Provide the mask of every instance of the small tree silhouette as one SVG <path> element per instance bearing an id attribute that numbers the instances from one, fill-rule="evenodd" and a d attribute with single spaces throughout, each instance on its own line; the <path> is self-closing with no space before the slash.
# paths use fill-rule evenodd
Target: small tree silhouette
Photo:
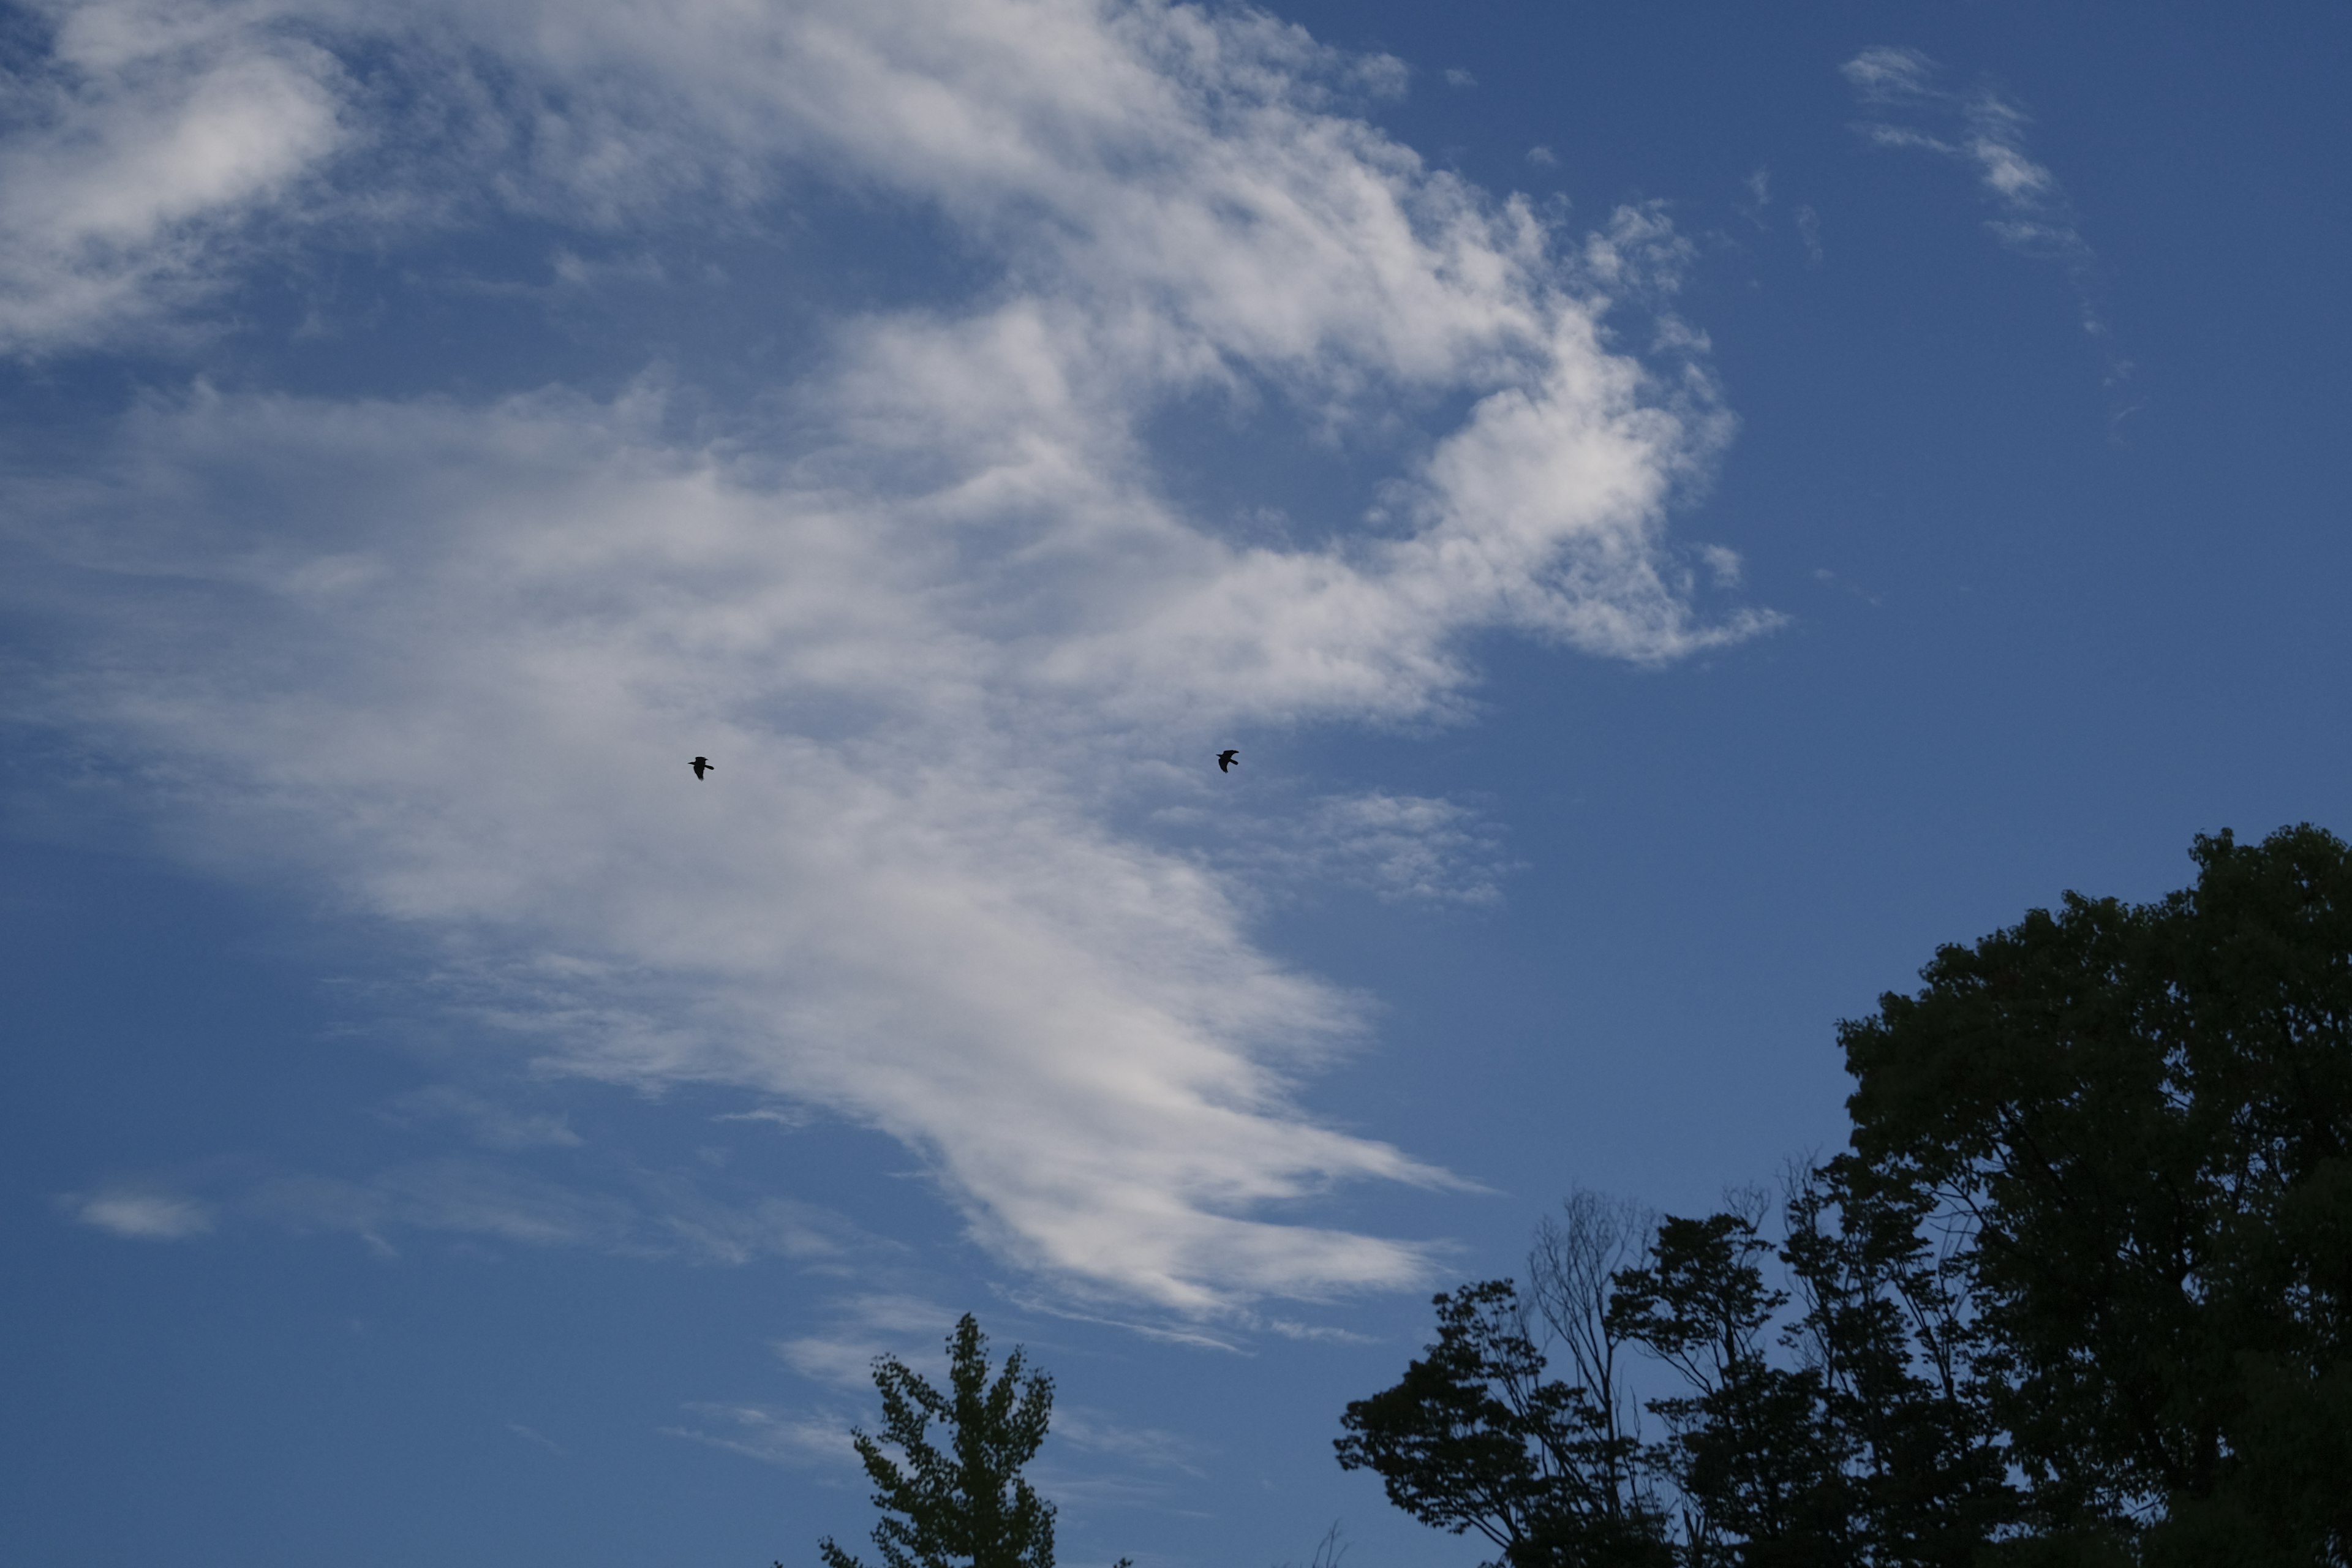
<path id="1" fill-rule="evenodd" d="M 950 1391 L 944 1395 L 894 1356 L 877 1357 L 873 1376 L 883 1403 L 883 1429 L 879 1438 L 853 1428 L 853 1443 L 876 1489 L 872 1500 L 886 1515 L 872 1531 L 872 1540 L 887 1568 L 1054 1568 L 1054 1509 L 1019 1475 L 1046 1436 L 1054 1387 L 1050 1376 L 1035 1372 L 1024 1378 L 1024 1352 L 1016 1346 L 992 1386 L 984 1339 L 972 1315 L 966 1313 L 949 1337 Z M 866 1568 L 827 1536 L 819 1543 L 825 1568 Z M 930 1440 L 928 1428 L 935 1418 L 950 1428 L 944 1447 Z M 905 1457 L 905 1468 L 886 1451 L 886 1445 Z"/>

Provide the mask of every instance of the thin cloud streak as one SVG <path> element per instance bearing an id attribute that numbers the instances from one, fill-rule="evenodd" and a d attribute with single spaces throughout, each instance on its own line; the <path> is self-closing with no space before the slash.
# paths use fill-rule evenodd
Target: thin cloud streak
<path id="1" fill-rule="evenodd" d="M 255 1172 L 229 1160 L 178 1182 L 152 1177 L 58 1196 L 56 1205 L 70 1219 L 131 1240 L 185 1240 L 238 1227 L 263 1226 L 300 1235 L 341 1234 L 357 1237 L 382 1257 L 399 1257 L 398 1240 L 415 1234 L 534 1248 L 590 1250 L 625 1258 L 737 1267 L 768 1257 L 834 1270 L 885 1254 L 887 1247 L 832 1209 L 799 1199 L 770 1195 L 733 1204 L 712 1198 L 679 1173 L 634 1172 L 625 1178 L 626 1191 L 598 1190 L 550 1178 L 510 1163 L 459 1155 L 404 1163 L 357 1178 L 296 1173 Z"/>
<path id="2" fill-rule="evenodd" d="M 386 1107 L 386 1118 L 396 1125 L 437 1122 L 459 1126 L 481 1147 L 507 1152 L 550 1147 L 577 1147 L 583 1142 L 561 1116 L 518 1112 L 453 1085 L 435 1085 L 401 1094 Z"/>
<path id="3" fill-rule="evenodd" d="M 520 2 L 415 13 L 407 32 L 330 5 L 218 8 L 258 50 L 294 19 L 339 47 L 366 42 L 480 124 L 411 143 L 399 115 L 347 92 L 304 178 L 241 176 L 172 224 L 232 223 L 257 202 L 302 246 L 362 146 L 386 212 L 429 229 L 435 209 L 399 194 L 467 168 L 483 202 L 622 230 L 722 206 L 735 223 L 814 169 L 935 214 L 997 270 L 972 296 L 832 321 L 821 363 L 763 415 L 685 438 L 658 378 L 602 401 L 555 389 L 488 402 L 328 400 L 194 389 L 146 401 L 121 423 L 105 469 L 17 483 L 14 605 L 58 648 L 15 716 L 69 730 L 144 773 L 160 822 L 191 857 L 327 887 L 353 912 L 404 923 L 439 954 L 440 984 L 556 1070 L 648 1088 L 695 1080 L 835 1111 L 919 1150 L 981 1242 L 1064 1288 L 1194 1313 L 1415 1283 L 1431 1267 L 1424 1246 L 1259 1216 L 1353 1180 L 1459 1184 L 1396 1147 L 1317 1121 L 1300 1087 L 1362 1032 L 1360 1003 L 1262 952 L 1222 874 L 1112 823 L 1130 805 L 1201 805 L 1213 783 L 1166 764 L 1242 726 L 1465 719 L 1471 634 L 1506 628 L 1604 657 L 1657 665 L 1769 630 L 1769 612 L 1703 613 L 1662 531 L 1674 498 L 1703 479 L 1731 428 L 1684 330 L 1661 371 L 1614 347 L 1609 313 L 1668 299 L 1689 250 L 1659 209 L 1627 210 L 1581 241 L 1435 170 L 1345 110 L 1394 78 L 1263 16 L 1139 5 L 866 2 L 769 8 Z M 1232 542 L 1163 492 L 1145 430 L 1171 398 L 1244 392 L 1284 399 L 1311 429 L 1354 441 L 1463 394 L 1469 412 L 1402 458 L 1383 494 L 1387 522 L 1310 549 Z M 1370 795 L 1327 812 L 1326 833 L 1377 843 L 1365 874 L 1410 895 L 1479 896 L 1446 862 L 1475 836 L 1444 803 Z M 45 317 L 53 344 L 170 311 L 218 251 L 123 277 L 105 310 Z M 484 1211 L 483 1226 L 593 1232 L 603 1223 L 527 1203 Z M 346 1194 L 347 1227 L 433 1207 L 431 1193 Z M 561 1142 L 565 1131 L 499 1123 L 450 1102 L 485 1140 Z M 497 61 L 507 87 L 468 94 L 465 59 Z M 683 773 L 697 752 L 721 763 L 705 785 Z"/>
<path id="4" fill-rule="evenodd" d="M 813 1467 L 853 1468 L 857 1459 L 848 1436 L 851 1419 L 831 1412 L 785 1411 L 757 1405 L 698 1402 L 683 1407 L 698 1425 L 665 1425 L 655 1429 L 660 1435 L 697 1443 L 781 1468 Z"/>
<path id="5" fill-rule="evenodd" d="M 803 1378 L 835 1387 L 861 1391 L 870 1385 L 873 1363 L 880 1355 L 895 1355 L 912 1365 L 924 1360 L 951 1333 L 959 1314 L 922 1298 L 897 1293 L 869 1291 L 836 1300 L 828 1305 L 835 1324 L 829 1330 L 773 1342 L 772 1348 L 780 1360 Z"/>
<path id="6" fill-rule="evenodd" d="M 1936 132 L 1883 121 L 1865 121 L 1856 129 L 1875 145 L 1927 151 L 1958 161 L 1972 170 L 2002 213 L 1987 225 L 1998 238 L 2024 253 L 2063 260 L 2087 259 L 2091 253 L 2056 176 L 2029 155 L 2025 133 L 2031 119 L 2021 108 L 1988 86 L 1958 93 L 1934 85 L 1937 68 L 1930 58 L 1916 49 L 1882 46 L 1864 49 L 1841 69 L 1864 106 L 1941 124 Z"/>
<path id="7" fill-rule="evenodd" d="M 2021 256 L 2061 265 L 2074 283 L 2083 330 L 2100 342 L 2109 387 L 2120 389 L 2134 367 L 2112 347 L 2112 331 L 2096 300 L 2095 257 L 2067 193 L 2053 173 L 2030 154 L 2026 133 L 2032 120 L 2021 106 L 1988 85 L 1959 92 L 1937 86 L 1938 67 L 1931 58 L 1914 47 L 1874 45 L 1843 64 L 1840 69 L 1864 106 L 1891 117 L 1861 122 L 1854 130 L 1874 145 L 1927 152 L 1958 163 L 1973 173 L 1998 212 L 1985 226 L 2000 244 Z M 1809 237 L 1808 248 L 1818 261 L 1818 239 Z"/>
<path id="8" fill-rule="evenodd" d="M 59 1209 L 77 1221 L 123 1238 L 159 1241 L 187 1240 L 212 1233 L 217 1219 L 210 1206 L 193 1197 L 158 1190 L 116 1187 L 91 1194 L 62 1194 L 58 1201 Z"/>
<path id="9" fill-rule="evenodd" d="M 678 1258 L 705 1265 L 739 1266 L 765 1256 L 808 1261 L 841 1258 L 856 1251 L 864 1238 L 838 1215 L 804 1202 L 772 1195 L 739 1207 L 714 1202 L 677 1180 L 649 1179 L 642 1198 L 591 1192 L 483 1161 L 448 1158 L 397 1166 L 360 1181 L 313 1175 L 281 1175 L 259 1182 L 234 1200 L 238 1215 L 301 1233 L 341 1232 L 358 1237 L 387 1256 L 396 1250 L 392 1238 L 404 1232 L 455 1236 L 523 1247 L 592 1250 L 636 1258 Z"/>

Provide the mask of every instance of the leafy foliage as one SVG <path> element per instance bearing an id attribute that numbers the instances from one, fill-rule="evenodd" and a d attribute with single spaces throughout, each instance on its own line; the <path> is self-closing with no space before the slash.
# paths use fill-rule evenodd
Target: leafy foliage
<path id="1" fill-rule="evenodd" d="M 1340 1463 L 1380 1472 L 1394 1502 L 1442 1529 L 1485 1533 L 1508 1564 L 2025 1564 L 2339 1568 L 2352 1562 L 2352 848 L 2307 826 L 2245 847 L 2227 834 L 2196 840 L 2197 885 L 2145 907 L 2075 896 L 1975 944 L 1940 949 L 1915 995 L 1886 994 L 1875 1016 L 1840 1026 L 1854 1089 L 1852 1151 L 1791 1174 L 1777 1247 L 1762 1234 L 1769 1203 L 1739 1194 L 1717 1215 L 1644 1221 L 1583 1194 L 1538 1236 L 1530 1300 L 1496 1280 L 1439 1297 L 1438 1339 L 1395 1387 L 1347 1407 Z M 1661 1441 L 1640 1437 L 1617 1352 L 1632 1348 L 1677 1389 L 1638 1403 L 1664 1427 Z M 1572 1364 L 1572 1382 L 1548 1375 L 1553 1351 Z"/>
<path id="2" fill-rule="evenodd" d="M 1968 1261 L 1919 1203 L 1856 1192 L 1852 1158 L 1843 1155 L 1797 1175 L 1790 1184 L 1781 1256 L 1805 1308 L 1784 1339 L 1816 1378 L 1822 1421 L 1837 1433 L 1854 1562 L 1958 1565 L 1974 1561 L 1979 1546 L 2012 1530 L 2021 1503 L 2007 1479 L 2007 1453 L 1989 1412 L 1988 1372 L 2000 1363 L 1972 1319 Z"/>
<path id="3" fill-rule="evenodd" d="M 1674 1436 L 1658 1458 L 1684 1492 L 1690 1559 L 1801 1563 L 1848 1560 L 1844 1464 L 1850 1446 L 1835 1422 L 1822 1418 L 1821 1380 L 1813 1369 L 1784 1369 L 1768 1361 L 1761 1337 L 1789 1296 L 1765 1285 L 1757 1257 L 1769 1251 L 1751 1215 L 1726 1211 L 1699 1221 L 1668 1216 L 1658 1226 L 1646 1265 L 1617 1272 L 1608 1313 L 1621 1334 L 1676 1371 L 1691 1393 L 1650 1400 L 1649 1408 L 1664 1418 Z M 1726 1542 L 1744 1542 L 1746 1551 L 1727 1554 Z"/>
<path id="4" fill-rule="evenodd" d="M 1841 1031 L 1853 1077 L 1853 1184 L 1949 1226 L 1963 1241 L 1990 1408 L 2026 1479 L 2037 1533 L 2128 1546 L 2150 1563 L 2316 1563 L 2352 1558 L 2352 849 L 2306 826 L 2242 847 L 2228 834 L 2196 840 L 2197 885 L 2145 907 L 2074 896 L 1970 947 L 1939 950 L 1916 995 L 1883 997 L 1879 1015 Z"/>
<path id="5" fill-rule="evenodd" d="M 972 1315 L 966 1313 L 949 1337 L 950 1388 L 944 1394 L 893 1356 L 877 1357 L 873 1374 L 883 1405 L 883 1430 L 879 1438 L 856 1429 L 852 1441 L 875 1490 L 872 1501 L 887 1514 L 871 1534 L 886 1568 L 1053 1568 L 1055 1509 L 1020 1475 L 1048 1433 L 1053 1381 L 1042 1372 L 1024 1376 L 1024 1352 L 1016 1347 L 992 1385 L 984 1339 Z M 819 1545 L 826 1568 L 865 1568 L 828 1536 Z M 929 1436 L 934 1420 L 949 1428 L 944 1447 Z"/>
<path id="6" fill-rule="evenodd" d="M 1381 1475 L 1391 1501 L 1428 1523 L 1459 1535 L 1475 1529 L 1498 1547 L 1508 1568 L 1549 1564 L 1671 1564 L 1659 1518 L 1632 1481 L 1633 1440 L 1613 1435 L 1593 1390 L 1543 1379 L 1544 1358 L 1528 1336 L 1520 1304 L 1509 1281 L 1489 1281 L 1438 1297 L 1438 1339 L 1394 1388 L 1348 1406 L 1338 1454 L 1345 1468 L 1369 1468 Z"/>

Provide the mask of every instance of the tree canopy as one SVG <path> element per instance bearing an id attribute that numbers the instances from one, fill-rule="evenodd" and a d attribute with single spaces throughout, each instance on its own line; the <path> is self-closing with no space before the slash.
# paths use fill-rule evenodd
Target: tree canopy
<path id="1" fill-rule="evenodd" d="M 1054 1386 L 1048 1374 L 1025 1372 L 1024 1351 L 1015 1347 L 992 1384 L 985 1340 L 972 1314 L 965 1313 L 949 1337 L 950 1387 L 944 1394 L 894 1356 L 877 1357 L 873 1373 L 885 1416 L 879 1437 L 854 1429 L 853 1443 L 874 1489 L 872 1500 L 885 1514 L 871 1533 L 886 1568 L 1053 1568 L 1055 1510 L 1020 1474 L 1047 1435 Z M 827 1536 L 819 1544 L 825 1568 L 865 1568 Z M 934 1421 L 947 1428 L 944 1445 L 931 1437 Z"/>
<path id="2" fill-rule="evenodd" d="M 2352 1549 L 2352 851 L 2329 834 L 2304 826 L 2245 847 L 2227 834 L 2196 840 L 2197 884 L 2145 907 L 2074 896 L 1976 944 L 1940 950 L 1916 996 L 1884 996 L 1878 1015 L 1841 1030 L 1852 1074 L 1854 1183 L 1962 1236 L 1978 1340 L 1989 1355 L 1988 1411 L 2007 1439 L 2040 1531 L 2139 1543 L 2153 1562 L 2315 1562 Z"/>
<path id="3" fill-rule="evenodd" d="M 1438 1338 L 1395 1386 L 1347 1407 L 1339 1461 L 1381 1474 L 1392 1501 L 1438 1528 L 1486 1535 L 1508 1568 L 1601 1564 L 2221 1563 L 2302 1568 L 2352 1561 L 2352 850 L 2307 825 L 2243 846 L 2227 833 L 2195 840 L 2196 883 L 2147 906 L 2073 896 L 1970 946 L 1945 946 L 1922 973 L 1923 987 L 1839 1028 L 1854 1088 L 1849 1150 L 1791 1173 L 1779 1205 L 1750 1194 L 1706 1217 L 1649 1217 L 1582 1194 L 1538 1237 L 1528 1290 L 1489 1280 L 1438 1297 Z"/>

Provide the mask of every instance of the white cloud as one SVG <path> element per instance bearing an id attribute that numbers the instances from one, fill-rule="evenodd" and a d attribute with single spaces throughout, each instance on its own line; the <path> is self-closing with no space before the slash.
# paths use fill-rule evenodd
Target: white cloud
<path id="1" fill-rule="evenodd" d="M 190 323 L 163 319 L 166 311 L 195 302 L 249 240 L 248 225 L 343 142 L 343 72 L 328 52 L 226 7 L 95 5 L 56 8 L 54 48 L 47 68 L 15 83 L 20 125 L 0 146 L 0 353 L 37 353 L 144 327 L 184 333 Z"/>
<path id="2" fill-rule="evenodd" d="M 1379 1342 L 1374 1337 L 1328 1325 L 1312 1325 L 1276 1317 L 1267 1321 L 1265 1327 L 1283 1337 L 1297 1341 L 1366 1345 Z"/>
<path id="3" fill-rule="evenodd" d="M 849 1434 L 855 1419 L 832 1413 L 782 1410 L 759 1405 L 698 1402 L 683 1407 L 698 1424 L 657 1427 L 660 1435 L 684 1439 L 782 1468 L 814 1465 L 854 1468 L 856 1462 Z"/>
<path id="4" fill-rule="evenodd" d="M 453 1085 L 435 1085 L 396 1096 L 388 1109 L 394 1122 L 441 1121 L 457 1124 L 482 1147 L 508 1152 L 544 1147 L 577 1147 L 583 1141 L 562 1116 L 514 1111 Z"/>
<path id="5" fill-rule="evenodd" d="M 1501 832 L 1472 809 L 1445 799 L 1375 792 L 1317 798 L 1299 807 L 1259 819 L 1230 836 L 1235 842 L 1218 858 L 1255 883 L 1282 888 L 1334 888 L 1371 894 L 1383 900 L 1473 906 L 1493 904 L 1501 899 L 1500 881 L 1512 868 L 1501 853 Z M 1187 824 L 1199 821 L 1207 814 L 1186 813 Z"/>
<path id="6" fill-rule="evenodd" d="M 61 1196 L 59 1205 L 75 1219 L 119 1237 L 144 1240 L 182 1240 L 210 1234 L 216 1220 L 210 1207 L 197 1199 L 158 1190 L 133 1188 L 114 1188 L 92 1194 L 71 1194 Z"/>
<path id="7" fill-rule="evenodd" d="M 510 1421 L 508 1425 L 509 1430 L 528 1442 L 559 1457 L 568 1457 L 567 1451 L 562 1447 L 528 1425 Z"/>
<path id="8" fill-rule="evenodd" d="M 2065 235 L 2065 246 L 2087 253 L 2054 174 L 2026 153 L 2026 131 L 2031 120 L 2020 106 L 1988 86 L 1959 93 L 1936 86 L 1936 62 L 1916 49 L 1875 46 L 1845 63 L 1842 70 L 1864 105 L 1925 119 L 1934 131 L 1883 121 L 1866 122 L 1856 129 L 1877 145 L 1930 151 L 1969 165 L 2005 214 L 1990 226 L 1998 236 L 2020 228 Z"/>
<path id="9" fill-rule="evenodd" d="M 1662 203 L 1653 201 L 1639 207 L 1621 206 L 1614 211 L 1607 226 L 1586 237 L 1582 259 L 1595 279 L 1603 288 L 1630 294 L 1669 295 L 1675 291 L 1696 254 L 1696 247 L 1675 229 Z"/>
<path id="10" fill-rule="evenodd" d="M 1934 70 L 1933 63 L 1921 50 L 1899 46 L 1874 46 L 1864 48 L 1840 68 L 1864 101 L 1882 104 L 1906 103 L 1930 94 L 1934 89 L 1928 85 Z"/>
<path id="11" fill-rule="evenodd" d="M 358 1179 L 304 1173 L 240 1174 L 234 1161 L 206 1182 L 208 1195 L 194 1195 L 154 1181 L 118 1184 L 95 1192 L 61 1194 L 56 1204 L 69 1218 L 130 1239 L 179 1240 L 208 1236 L 226 1225 L 263 1225 L 302 1235 L 340 1233 L 358 1237 L 385 1258 L 399 1256 L 395 1240 L 419 1233 L 507 1246 L 597 1251 L 634 1259 L 676 1259 L 703 1265 L 739 1266 L 761 1258 L 782 1258 L 828 1272 L 878 1256 L 887 1247 L 835 1210 L 774 1194 L 733 1204 L 713 1199 L 680 1174 L 634 1171 L 625 1191 L 593 1190 L 477 1157 L 446 1157 L 396 1165 Z"/>
<path id="12" fill-rule="evenodd" d="M 1469 810 L 1444 799 L 1373 793 L 1323 801 L 1316 814 L 1316 824 L 1361 883 L 1386 899 L 1415 898 L 1486 904 L 1500 897 L 1495 879 L 1500 872 L 1491 834 Z"/>
<path id="13" fill-rule="evenodd" d="M 596 1251 L 626 1258 L 733 1267 L 768 1257 L 826 1264 L 870 1248 L 873 1243 L 836 1212 L 797 1199 L 772 1195 L 734 1205 L 713 1199 L 675 1174 L 638 1173 L 633 1193 L 590 1190 L 475 1157 L 447 1157 L 397 1165 L 359 1180 L 310 1174 L 283 1174 L 251 1182 L 221 1203 L 231 1215 L 300 1233 L 344 1233 L 359 1237 L 386 1256 L 396 1255 L 395 1237 L 420 1232 L 511 1246 Z"/>
<path id="14" fill-rule="evenodd" d="M 1052 1416 L 1051 1434 L 1057 1442 L 1084 1452 L 1153 1470 L 1171 1470 L 1205 1479 L 1197 1444 L 1176 1433 L 1123 1423 L 1101 1412 L 1073 1405 L 1057 1405 Z"/>
<path id="15" fill-rule="evenodd" d="M 1840 68 L 1864 105 L 1912 121 L 1866 121 L 1854 128 L 1874 145 L 1927 152 L 1958 163 L 1973 173 L 1997 211 L 1985 226 L 2002 246 L 2028 258 L 2062 264 L 2073 280 L 2084 332 L 2104 341 L 2111 335 L 2096 300 L 2095 257 L 2071 201 L 2053 172 L 2029 154 L 2027 131 L 2032 120 L 2021 105 L 1988 85 L 1960 92 L 1937 86 L 1936 62 L 1917 49 L 1883 46 L 1864 49 Z M 2131 363 L 2109 347 L 2103 349 L 2109 387 L 2118 387 L 2130 377 Z M 1817 219 L 1805 229 L 1809 256 L 1817 263 L 1820 258 Z"/>
<path id="16" fill-rule="evenodd" d="M 719 1113 L 710 1119 L 717 1122 L 763 1122 L 776 1126 L 788 1131 L 798 1131 L 813 1124 L 816 1113 L 803 1106 L 770 1106 L 746 1111 Z"/>
<path id="17" fill-rule="evenodd" d="M 1800 205 L 1793 212 L 1801 241 L 1805 249 L 1809 266 L 1819 266 L 1824 258 L 1825 253 L 1822 243 L 1819 214 L 1811 205 Z"/>
<path id="18" fill-rule="evenodd" d="M 758 416 L 681 439 L 656 382 L 601 403 L 557 390 L 493 402 L 331 402 L 196 389 L 144 405 L 121 426 L 108 472 L 18 483 L 8 509 L 34 558 L 6 590 L 67 648 L 17 707 L 134 759 L 189 855 L 307 878 L 436 944 L 446 984 L 557 1069 L 650 1087 L 694 1079 L 841 1113 L 919 1150 L 985 1244 L 1064 1284 L 1192 1312 L 1414 1282 L 1428 1266 L 1420 1246 L 1263 1215 L 1349 1180 L 1448 1181 L 1396 1147 L 1319 1124 L 1297 1098 L 1304 1077 L 1357 1028 L 1354 1002 L 1259 950 L 1231 884 L 1114 821 L 1215 798 L 1194 761 L 1243 725 L 1444 720 L 1465 713 L 1472 634 L 1509 628 L 1600 655 L 1655 664 L 1758 633 L 1770 615 L 1704 616 L 1662 539 L 1669 502 L 1705 472 L 1729 424 L 1695 363 L 1655 374 L 1612 344 L 1612 300 L 1664 299 L 1691 253 L 1661 208 L 1626 209 L 1581 244 L 1437 171 L 1344 110 L 1391 79 L 1260 15 L 1055 0 L 871 0 L 787 7 L 513 1 L 436 12 L 391 59 L 431 96 L 512 132 L 450 133 L 415 154 L 436 172 L 469 147 L 477 183 L 519 209 L 623 229 L 718 195 L 730 222 L 755 222 L 755 197 L 812 170 L 935 214 L 997 272 L 973 297 L 833 322 L 822 366 L 786 393 L 784 428 Z M 1307 548 L 1234 542 L 1164 493 L 1144 431 L 1169 399 L 1246 388 L 1359 445 L 1465 394 L 1462 422 L 1403 442 L 1379 525 Z M 643 1220 L 426 1172 L 363 1190 L 315 1189 L 310 1212 L 559 1244 L 637 1246 Z M 1372 794 L 1349 806 L 1365 874 L 1402 893 L 1464 897 L 1444 835 L 1476 836 L 1444 803 Z M 396 189 L 406 120 L 366 127 Z M 512 85 L 469 97 L 466 50 L 499 62 Z M 773 1248 L 715 1225 L 680 1248 Z M 331 42 L 359 24 L 321 5 L 308 24 Z M 285 174 L 223 186 L 300 199 Z"/>
<path id="19" fill-rule="evenodd" d="M 875 1359 L 888 1353 L 913 1366 L 933 1358 L 954 1326 L 959 1315 L 923 1298 L 891 1292 L 866 1292 L 830 1303 L 835 1324 L 828 1331 L 804 1334 L 775 1342 L 772 1347 L 782 1361 L 797 1373 L 814 1382 L 848 1389 L 869 1387 Z"/>
<path id="20" fill-rule="evenodd" d="M 1727 588 L 1738 586 L 1744 575 L 1744 563 L 1738 552 L 1727 547 L 1715 544 L 1703 544 L 1698 547 L 1696 553 L 1717 585 Z"/>

